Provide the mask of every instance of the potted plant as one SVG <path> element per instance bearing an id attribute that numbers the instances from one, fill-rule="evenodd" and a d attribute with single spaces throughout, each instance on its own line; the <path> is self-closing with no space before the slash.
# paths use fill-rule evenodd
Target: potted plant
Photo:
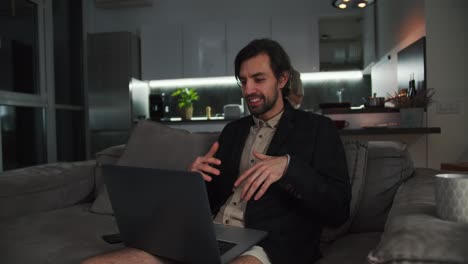
<path id="1" fill-rule="evenodd" d="M 172 96 L 177 98 L 178 106 L 181 116 L 183 120 L 189 120 L 192 118 L 193 114 L 193 102 L 199 100 L 199 96 L 197 92 L 193 89 L 185 88 L 179 88 L 171 94 Z"/>
<path id="2" fill-rule="evenodd" d="M 421 127 L 422 125 L 424 110 L 434 102 L 432 98 L 435 92 L 435 89 L 425 89 L 418 91 L 416 95 L 409 96 L 405 93 L 399 93 L 395 92 L 394 96 L 389 95 L 386 101 L 391 102 L 395 107 L 400 109 L 400 119 L 401 117 L 400 126 L 403 127 Z"/>

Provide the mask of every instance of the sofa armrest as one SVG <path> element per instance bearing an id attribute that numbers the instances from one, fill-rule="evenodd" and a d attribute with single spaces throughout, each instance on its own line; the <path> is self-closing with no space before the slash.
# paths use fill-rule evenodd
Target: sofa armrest
<path id="1" fill-rule="evenodd" d="M 90 161 L 74 162 L 66 162 L 41 165 L 8 171 L 0 174 L 0 219 L 19 216 L 34 213 L 62 208 L 76 204 L 80 202 L 88 201 L 93 198 L 95 161 L 90 159 Z"/>
<path id="2" fill-rule="evenodd" d="M 437 216 L 436 209 L 434 188 L 435 182 L 434 175 L 442 171 L 427 169 L 417 169 L 415 175 L 400 186 L 398 190 L 386 223 L 385 229 L 380 241 L 376 248 L 369 254 L 368 261 L 373 264 L 388 263 L 443 263 L 464 264 L 468 263 L 468 252 L 465 247 L 468 243 L 468 225 L 465 223 L 459 223 L 442 220 Z"/>

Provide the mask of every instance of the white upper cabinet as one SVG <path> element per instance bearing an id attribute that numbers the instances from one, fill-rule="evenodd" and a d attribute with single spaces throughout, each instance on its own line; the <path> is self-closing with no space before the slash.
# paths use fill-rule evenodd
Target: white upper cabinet
<path id="1" fill-rule="evenodd" d="M 145 80 L 168 79 L 181 78 L 183 74 L 182 34 L 182 26 L 178 25 L 151 25 L 151 27 L 147 27 L 143 26 L 141 29 L 141 61 L 142 79 Z"/>
<path id="2" fill-rule="evenodd" d="M 364 70 L 368 66 L 374 63 L 376 59 L 376 48 L 375 19 L 375 6 L 372 8 L 366 8 L 364 11 L 362 27 L 362 34 L 363 66 Z"/>
<path id="3" fill-rule="evenodd" d="M 252 40 L 260 38 L 271 38 L 279 42 L 290 56 L 293 65 L 299 72 L 314 72 L 319 71 L 319 53 L 318 24 L 316 18 L 264 18 L 234 19 L 223 21 L 187 23 L 178 25 L 160 24 L 141 28 L 142 80 L 228 76 L 234 75 L 234 59 L 239 51 Z"/>
<path id="4" fill-rule="evenodd" d="M 201 23 L 185 24 L 183 27 L 183 72 L 184 77 L 203 77 L 222 76 L 226 75 L 226 36 L 225 23 L 221 22 L 203 22 Z"/>
<path id="5" fill-rule="evenodd" d="M 264 38 L 271 38 L 271 20 L 267 19 L 259 20 L 261 19 L 243 19 L 241 20 L 231 20 L 227 22 L 227 75 L 234 75 L 234 63 L 235 57 L 240 50 L 244 47 L 250 42 L 255 39 Z"/>
<path id="6" fill-rule="evenodd" d="M 273 18 L 272 23 L 272 39 L 278 41 L 290 56 L 291 62 L 295 69 L 301 72 L 315 72 L 319 71 L 319 52 L 318 25 L 316 17 L 310 18 L 296 18 L 286 17 L 284 18 Z"/>

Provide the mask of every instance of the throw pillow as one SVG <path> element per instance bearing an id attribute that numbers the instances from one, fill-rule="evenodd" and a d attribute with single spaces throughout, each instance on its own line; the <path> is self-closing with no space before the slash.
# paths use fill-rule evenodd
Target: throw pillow
<path id="1" fill-rule="evenodd" d="M 367 152 L 368 154 L 367 142 L 355 140 L 344 140 L 343 142 L 348 168 L 348 172 L 352 189 L 352 196 L 350 206 L 350 216 L 346 223 L 337 228 L 324 228 L 322 232 L 321 241 L 324 242 L 330 242 L 335 240 L 341 236 L 347 233 L 357 211 L 359 206 L 366 175 L 367 161 Z"/>
<path id="2" fill-rule="evenodd" d="M 376 264 L 385 263 L 425 263 L 429 264 L 438 263 L 465 264 L 468 262 L 468 252 L 467 248 L 468 240 L 468 224 L 442 220 L 437 215 L 434 187 L 435 183 L 435 177 L 433 177 L 441 171 L 429 169 L 418 169 L 416 171 L 415 176 L 406 181 L 398 190 L 395 196 L 394 203 L 385 226 L 385 230 L 377 246 L 368 254 L 368 262 Z"/>
<path id="3" fill-rule="evenodd" d="M 125 145 L 116 145 L 118 146 L 113 146 L 105 149 L 97 153 L 96 154 L 96 165 L 97 165 L 95 169 L 95 192 L 93 196 L 98 197 L 99 192 L 103 183 L 101 168 L 102 165 L 115 164 L 121 156 L 125 148 Z"/>
<path id="4" fill-rule="evenodd" d="M 396 192 L 400 185 L 413 174 L 414 170 L 413 164 L 406 146 L 404 143 L 391 141 L 371 141 L 368 145 L 369 153 L 366 182 L 363 189 L 362 200 L 350 228 L 350 232 L 382 232 Z"/>
<path id="5" fill-rule="evenodd" d="M 117 162 L 117 165 L 139 167 L 156 168 L 174 170 L 187 170 L 189 166 L 197 156 L 205 154 L 216 140 L 219 134 L 217 133 L 191 133 L 185 130 L 175 129 L 160 123 L 145 120 L 138 123 L 133 131 L 122 155 Z M 97 197 L 91 208 L 91 211 L 100 214 L 112 214 L 114 213 L 104 184 L 99 188 Z"/>

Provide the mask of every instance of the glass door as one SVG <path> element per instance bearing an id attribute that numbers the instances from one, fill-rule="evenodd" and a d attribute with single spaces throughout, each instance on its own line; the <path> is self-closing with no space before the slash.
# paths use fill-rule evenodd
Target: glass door
<path id="1" fill-rule="evenodd" d="M 55 117 L 50 114 L 50 107 L 54 102 L 50 95 L 54 93 L 53 80 L 52 62 L 53 52 L 51 38 L 46 29 L 51 20 L 47 13 L 51 11 L 50 1 L 46 7 L 43 0 L 5 0 L 0 2 L 0 116 L 1 138 L 0 144 L 1 148 L 0 170 L 7 170 L 39 164 L 54 160 L 56 155 L 55 150 L 55 133 L 49 133 L 55 122 Z"/>

